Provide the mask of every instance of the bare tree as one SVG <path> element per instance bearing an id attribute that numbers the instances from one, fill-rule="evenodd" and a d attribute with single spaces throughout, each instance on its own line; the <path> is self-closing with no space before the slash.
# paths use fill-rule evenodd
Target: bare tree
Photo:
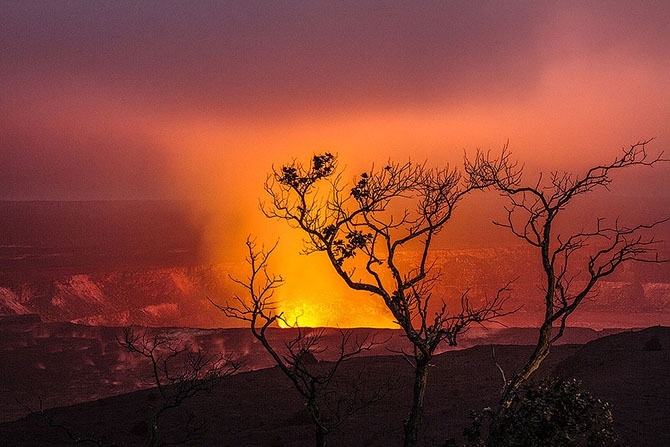
<path id="1" fill-rule="evenodd" d="M 423 409 L 429 366 L 437 347 L 443 342 L 456 346 L 457 336 L 473 324 L 481 324 L 503 315 L 503 303 L 509 284 L 501 288 L 496 295 L 482 304 L 474 305 L 466 292 L 461 296 L 460 307 L 455 312 L 447 308 L 446 297 L 439 297 L 434 304 L 432 298 L 436 283 L 443 279 L 431 253 L 433 242 L 449 220 L 458 202 L 471 190 L 485 188 L 493 184 L 477 171 L 489 167 L 478 158 L 480 165 L 470 164 L 473 173 L 466 176 L 448 167 L 431 169 L 422 164 L 390 162 L 381 168 L 374 167 L 356 178 L 352 186 L 347 187 L 337 166 L 337 157 L 329 153 L 314 156 L 308 165 L 293 162 L 273 171 L 266 181 L 265 189 L 271 199 L 261 207 L 266 216 L 285 220 L 306 235 L 305 253 L 324 252 L 335 271 L 351 289 L 366 292 L 381 298 L 412 345 L 414 350 L 405 356 L 415 372 L 412 406 L 404 426 L 404 446 L 416 446 Z"/>
<path id="2" fill-rule="evenodd" d="M 219 379 L 237 371 L 240 365 L 235 359 L 218 354 L 210 354 L 198 349 L 193 349 L 188 344 L 170 337 L 167 333 L 148 328 L 127 327 L 123 329 L 123 337 L 118 340 L 119 344 L 126 349 L 143 357 L 149 361 L 152 369 L 152 379 L 150 383 L 155 386 L 160 396 L 158 403 L 151 408 L 149 424 L 150 432 L 149 446 L 185 444 L 201 437 L 206 429 L 204 425 L 196 423 L 193 414 L 189 412 L 181 434 L 167 442 L 161 434 L 160 421 L 167 411 L 178 408 L 187 400 L 203 392 L 209 392 Z"/>
<path id="3" fill-rule="evenodd" d="M 630 262 L 655 263 L 667 261 L 658 257 L 657 244 L 651 231 L 660 224 L 667 222 L 668 218 L 630 227 L 623 225 L 617 220 L 608 225 L 603 218 L 596 218 L 591 230 L 576 231 L 571 234 L 561 234 L 559 217 L 569 208 L 575 198 L 601 188 L 609 189 L 614 171 L 641 166 L 654 166 L 667 160 L 662 158 L 662 153 L 655 157 L 649 156 L 646 147 L 651 139 L 631 145 L 610 163 L 594 166 L 581 176 L 568 173 L 552 172 L 548 178 L 541 175 L 535 184 L 523 185 L 521 168 L 510 160 L 510 153 L 505 150 L 499 159 L 480 152 L 471 162 L 466 160 L 466 167 L 477 183 L 493 184 L 511 200 L 507 210 L 507 220 L 496 224 L 509 229 L 516 236 L 539 251 L 544 280 L 543 290 L 544 318 L 539 329 L 539 336 L 534 350 L 523 367 L 504 385 L 500 408 L 508 408 L 521 385 L 529 379 L 549 353 L 552 345 L 563 335 L 568 317 L 586 300 L 597 296 L 600 281 L 613 273 L 624 264 Z"/>
<path id="4" fill-rule="evenodd" d="M 152 377 L 146 384 L 156 387 L 160 397 L 157 404 L 150 406 L 148 446 L 153 447 L 169 445 L 182 445 L 200 439 L 206 430 L 206 425 L 196 422 L 192 413 L 186 411 L 186 420 L 179 428 L 182 432 L 166 439 L 160 429 L 162 417 L 170 410 L 178 409 L 187 400 L 203 392 L 210 392 L 220 379 L 237 371 L 241 364 L 231 357 L 218 354 L 209 354 L 199 349 L 194 349 L 186 343 L 175 339 L 160 329 L 130 327 L 123 328 L 122 336 L 117 336 L 117 343 L 129 351 L 138 354 L 150 362 Z M 74 444 L 90 444 L 100 446 L 114 446 L 119 444 L 106 442 L 102 435 L 83 435 L 65 423 L 55 421 L 46 411 L 40 397 L 39 402 L 39 410 L 35 412 L 26 405 L 20 402 L 30 413 L 39 413 L 49 426 L 62 432 Z"/>
<path id="5" fill-rule="evenodd" d="M 211 302 L 227 316 L 248 322 L 252 333 L 261 343 L 280 369 L 290 380 L 305 402 L 307 412 L 315 428 L 315 441 L 317 447 L 324 447 L 329 433 L 348 418 L 363 408 L 378 400 L 384 392 L 384 383 L 366 394 L 355 381 L 347 392 L 336 392 L 335 388 L 342 385 L 336 381 L 336 373 L 343 363 L 380 343 L 373 337 L 354 338 L 352 331 L 339 330 L 341 336 L 334 362 L 317 362 L 315 355 L 324 352 L 328 347 L 323 344 L 324 328 L 307 332 L 296 325 L 297 335 L 284 343 L 283 349 L 273 345 L 268 339 L 268 330 L 276 325 L 280 321 L 288 325 L 281 313 L 276 312 L 273 297 L 274 291 L 284 283 L 283 278 L 269 273 L 267 269 L 269 258 L 276 247 L 276 243 L 270 250 L 257 249 L 255 244 L 249 237 L 246 242 L 248 253 L 247 261 L 251 271 L 250 276 L 245 280 L 230 278 L 245 290 L 245 296 L 235 295 L 233 303 L 222 305 Z"/>

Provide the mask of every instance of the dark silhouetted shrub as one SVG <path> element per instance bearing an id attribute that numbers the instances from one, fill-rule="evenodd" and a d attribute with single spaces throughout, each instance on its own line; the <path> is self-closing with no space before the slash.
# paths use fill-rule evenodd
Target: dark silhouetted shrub
<path id="1" fill-rule="evenodd" d="M 464 431 L 468 446 L 525 447 L 545 446 L 550 447 L 572 447 L 577 446 L 600 447 L 621 445 L 613 429 L 613 420 L 611 406 L 594 397 L 589 392 L 582 390 L 579 381 L 556 378 L 547 378 L 537 383 L 526 383 L 515 397 L 512 405 L 496 414 L 492 409 L 486 409 L 480 413 L 475 412 L 471 413 L 472 425 Z"/>
<path id="2" fill-rule="evenodd" d="M 660 351 L 663 349 L 662 345 L 658 336 L 654 335 L 649 338 L 645 344 L 644 349 L 644 350 L 649 351 Z"/>

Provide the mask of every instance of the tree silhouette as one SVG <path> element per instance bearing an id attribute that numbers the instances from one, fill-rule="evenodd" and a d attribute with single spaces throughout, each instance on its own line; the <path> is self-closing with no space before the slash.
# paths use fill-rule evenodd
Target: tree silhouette
<path id="1" fill-rule="evenodd" d="M 246 242 L 248 253 L 247 262 L 250 268 L 250 274 L 246 281 L 231 277 L 245 292 L 243 296 L 235 295 L 233 302 L 221 305 L 209 300 L 227 316 L 248 322 L 252 334 L 263 346 L 283 373 L 292 383 L 305 402 L 306 410 L 315 428 L 315 446 L 322 447 L 326 446 L 327 436 L 331 431 L 357 412 L 381 398 L 389 383 L 378 384 L 371 392 L 364 392 L 360 386 L 360 380 L 344 384 L 337 381 L 336 373 L 343 363 L 380 343 L 373 337 L 354 338 L 352 331 L 339 330 L 341 336 L 335 360 L 331 362 L 318 362 L 315 355 L 323 352 L 328 348 L 323 342 L 324 329 L 306 331 L 296 325 L 297 335 L 285 342 L 283 348 L 273 345 L 268 339 L 268 330 L 281 321 L 288 326 L 281 313 L 277 313 L 273 299 L 274 290 L 284 283 L 283 277 L 268 273 L 268 261 L 277 244 L 267 251 L 257 248 L 254 242 L 249 237 Z"/>
<path id="2" fill-rule="evenodd" d="M 544 316 L 534 350 L 520 371 L 504 384 L 500 405 L 501 413 L 510 407 L 521 385 L 527 381 L 548 355 L 553 344 L 563 335 L 568 319 L 584 301 L 596 297 L 600 281 L 613 273 L 624 264 L 633 262 L 656 263 L 668 261 L 659 257 L 656 240 L 652 230 L 661 224 L 667 222 L 668 218 L 656 220 L 650 223 L 626 227 L 617 220 L 610 224 L 598 216 L 589 230 L 574 231 L 570 234 L 562 233 L 559 219 L 570 206 L 575 198 L 598 189 L 607 189 L 613 180 L 612 175 L 615 171 L 642 166 L 650 167 L 669 160 L 662 159 L 662 153 L 655 157 L 649 156 L 646 147 L 650 139 L 630 146 L 611 162 L 592 167 L 581 176 L 569 173 L 552 172 L 548 177 L 541 176 L 534 184 L 523 184 L 522 171 L 518 164 L 510 161 L 510 152 L 504 151 L 499 159 L 482 155 L 465 169 L 479 177 L 474 181 L 486 184 L 494 184 L 510 201 L 507 210 L 507 220 L 496 224 L 508 229 L 521 240 L 538 250 L 544 279 L 542 299 L 544 304 Z"/>
<path id="3" fill-rule="evenodd" d="M 211 354 L 199 349 L 194 349 L 186 343 L 171 336 L 165 330 L 153 328 L 128 326 L 122 329 L 121 334 L 117 335 L 117 341 L 121 347 L 148 360 L 151 371 L 151 378 L 146 384 L 156 388 L 160 398 L 148 406 L 149 415 L 147 420 L 131 428 L 131 432 L 140 435 L 148 435 L 147 446 L 154 447 L 169 445 L 183 445 L 201 439 L 208 427 L 196 421 L 193 413 L 186 411 L 184 422 L 167 430 L 162 430 L 166 424 L 161 422 L 168 412 L 179 409 L 184 402 L 203 392 L 209 392 L 222 378 L 235 373 L 240 367 L 240 363 L 232 357 L 219 354 Z M 22 404 L 30 413 L 38 413 L 49 426 L 63 433 L 72 444 L 95 445 L 102 447 L 109 447 L 120 445 L 106 440 L 100 435 L 80 433 L 65 423 L 58 422 L 46 412 L 40 397 L 39 402 L 39 410 L 35 412 L 26 405 Z M 170 435 L 164 435 L 168 431 L 172 431 Z"/>
<path id="4" fill-rule="evenodd" d="M 457 203 L 470 191 L 489 187 L 495 183 L 477 170 L 491 167 L 486 157 L 478 154 L 466 175 L 448 167 L 431 169 L 424 164 L 390 162 L 381 168 L 374 167 L 356 178 L 352 186 L 346 186 L 338 169 L 336 156 L 327 153 L 314 156 L 307 166 L 296 161 L 273 170 L 266 180 L 265 189 L 271 199 L 261 207 L 267 217 L 283 219 L 306 235 L 305 253 L 321 252 L 326 254 L 334 270 L 350 288 L 377 296 L 382 300 L 412 345 L 412 352 L 404 354 L 414 370 L 413 400 L 404 428 L 404 446 L 416 446 L 428 377 L 428 368 L 436 350 L 441 343 L 456 345 L 458 336 L 471 325 L 493 320 L 504 314 L 503 306 L 510 283 L 503 286 L 496 295 L 475 306 L 466 292 L 460 298 L 460 310 L 447 309 L 446 297 L 433 298 L 434 285 L 443 278 L 435 265 L 436 258 L 431 251 L 434 241 L 451 217 Z M 419 257 L 414 259 L 403 254 L 419 252 Z M 498 168 L 504 170 L 505 158 Z"/>
<path id="5" fill-rule="evenodd" d="M 158 403 L 152 406 L 149 418 L 149 447 L 184 444 L 197 439 L 204 434 L 206 427 L 196 423 L 192 413 L 187 413 L 187 419 L 179 436 L 166 441 L 162 435 L 160 421 L 168 410 L 178 409 L 187 400 L 203 392 L 209 392 L 221 378 L 235 373 L 241 365 L 233 358 L 215 354 L 210 354 L 199 349 L 194 349 L 182 341 L 176 339 L 163 332 L 147 328 L 125 327 L 123 331 L 123 337 L 118 339 L 119 344 L 130 352 L 135 353 L 149 360 L 152 371 L 151 385 L 155 386 L 160 396 Z"/>

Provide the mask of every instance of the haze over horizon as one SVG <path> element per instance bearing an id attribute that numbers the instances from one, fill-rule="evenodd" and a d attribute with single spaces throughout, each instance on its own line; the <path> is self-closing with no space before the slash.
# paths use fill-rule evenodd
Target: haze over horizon
<path id="1" fill-rule="evenodd" d="M 430 165 L 458 164 L 465 153 L 480 148 L 498 151 L 508 142 L 514 157 L 525 163 L 528 179 L 545 170 L 582 170 L 617 157 L 621 148 L 652 137 L 649 151 L 656 155 L 670 147 L 670 3 L 661 1 L 475 2 L 272 2 L 233 0 L 224 2 L 132 1 L 78 1 L 54 2 L 4 1 L 0 21 L 0 200 L 103 200 L 186 199 L 212 259 L 243 259 L 243 238 L 252 233 L 269 243 L 281 237 L 278 261 L 288 276 L 317 276 L 319 261 L 295 261 L 300 236 L 262 217 L 257 210 L 267 172 L 275 165 L 327 151 L 337 153 L 351 177 L 375 163 L 397 160 L 427 161 Z M 668 214 L 670 162 L 651 169 L 639 169 L 617 175 L 612 195 L 649 198 L 657 209 L 643 211 L 653 216 Z M 476 202 L 464 203 L 465 215 L 482 220 Z M 336 278 L 319 276 L 320 288 L 335 289 Z M 608 203 L 604 195 L 594 195 L 592 209 Z"/>

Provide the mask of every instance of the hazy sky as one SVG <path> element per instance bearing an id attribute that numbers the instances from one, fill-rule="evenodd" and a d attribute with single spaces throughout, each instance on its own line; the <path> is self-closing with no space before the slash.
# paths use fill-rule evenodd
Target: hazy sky
<path id="1" fill-rule="evenodd" d="M 0 199 L 69 199 L 207 196 L 233 202 L 267 173 L 270 164 L 325 150 L 336 151 L 348 165 L 365 165 L 391 157 L 459 161 L 464 149 L 499 148 L 509 139 L 512 151 L 527 162 L 551 169 L 554 161 L 598 160 L 611 157 L 620 147 L 648 137 L 658 137 L 652 148 L 660 150 L 670 143 L 670 3 L 663 1 L 494 2 L 490 1 L 381 2 L 127 1 L 19 1 L 2 1 L 0 55 Z"/>
<path id="2" fill-rule="evenodd" d="M 354 174 L 376 162 L 412 159 L 431 163 L 460 162 L 463 152 L 480 147 L 498 150 L 509 140 L 511 150 L 530 170 L 579 169 L 614 157 L 622 147 L 653 136 L 652 153 L 670 149 L 670 2 L 666 1 L 361 1 L 120 1 L 0 0 L 0 199 L 89 199 L 202 198 L 209 213 L 221 216 L 228 226 L 221 237 L 221 220 L 211 220 L 213 247 L 217 237 L 242 242 L 245 234 L 257 232 L 257 204 L 270 166 L 324 151 L 336 152 Z M 625 175 L 617 193 L 670 196 L 670 166 Z"/>

